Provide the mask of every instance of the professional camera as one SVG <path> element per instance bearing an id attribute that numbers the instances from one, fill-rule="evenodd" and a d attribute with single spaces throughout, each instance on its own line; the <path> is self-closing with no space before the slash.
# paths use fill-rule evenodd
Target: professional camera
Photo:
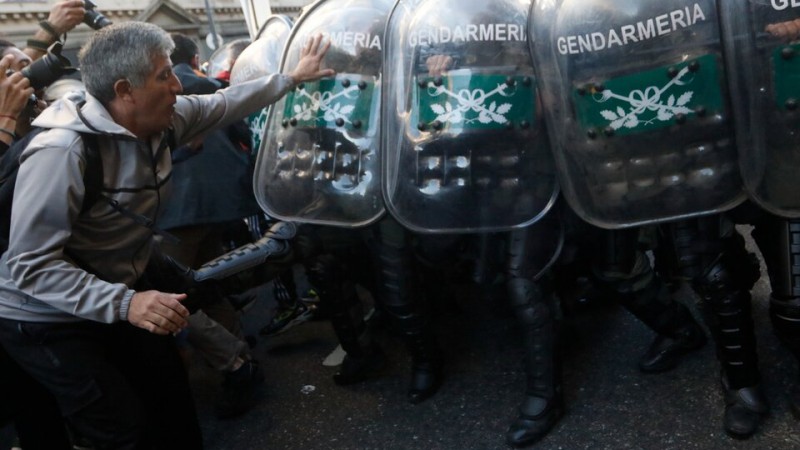
<path id="1" fill-rule="evenodd" d="M 77 69 L 71 66 L 71 61 L 67 58 L 61 55 L 63 44 L 57 41 L 50 46 L 46 55 L 21 70 L 21 72 L 29 81 L 34 90 L 39 90 L 49 85 L 62 76 L 77 71 Z"/>
<path id="2" fill-rule="evenodd" d="M 98 6 L 90 0 L 84 0 L 84 6 L 86 11 L 83 20 L 83 22 L 92 28 L 98 30 L 102 28 L 112 24 L 112 22 L 101 13 L 94 9 Z"/>

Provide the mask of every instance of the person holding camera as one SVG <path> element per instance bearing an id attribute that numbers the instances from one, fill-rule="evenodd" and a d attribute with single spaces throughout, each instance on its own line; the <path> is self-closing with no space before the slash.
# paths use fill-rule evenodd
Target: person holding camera
<path id="1" fill-rule="evenodd" d="M 154 233 L 160 231 L 154 221 L 168 191 L 172 171 L 168 134 L 179 145 L 272 104 L 299 83 L 334 74 L 331 69 L 321 69 L 321 61 L 330 44 L 323 45 L 321 35 L 310 39 L 292 73 L 263 77 L 207 95 L 183 96 L 169 58 L 174 44 L 167 33 L 153 24 L 129 22 L 104 27 L 93 35 L 78 54 L 86 91 L 85 102 L 65 96 L 46 109 L 33 124 L 46 130 L 36 135 L 23 153 L 15 190 L 8 250 L 0 257 L 0 341 L 12 358 L 55 396 L 67 422 L 97 448 L 137 449 L 141 448 L 202 449 L 202 439 L 186 375 L 172 336 L 187 326 L 186 292 L 165 292 L 141 283 L 154 254 Z M 84 183 L 85 148 L 81 134 L 95 134 L 103 171 L 101 197 L 84 209 L 86 187 Z"/>
<path id="2" fill-rule="evenodd" d="M 39 22 L 39 28 L 31 39 L 27 41 L 24 51 L 33 60 L 37 59 L 45 55 L 52 44 L 61 40 L 62 36 L 86 20 L 87 12 L 86 6 L 83 0 L 66 0 L 54 4 L 49 13 L 48 18 Z"/>
<path id="3" fill-rule="evenodd" d="M 3 391 L 2 413 L 0 417 L 8 418 L 13 421 L 19 442 L 28 450 L 45 449 L 51 450 L 72 449 L 60 412 L 53 396 L 38 383 L 24 372 L 7 354 L 4 348 L 0 345 L 0 387 Z M 15 139 L 15 130 L 18 116 L 27 103 L 33 91 L 27 79 L 18 71 L 7 73 L 17 62 L 15 55 L 7 54 L 0 59 L 0 158 L 6 152 Z"/>
<path id="4" fill-rule="evenodd" d="M 32 95 L 34 91 L 29 79 L 21 71 L 32 64 L 32 59 L 9 41 L 0 39 L 0 54 L 3 58 L 2 82 L 14 91 L 4 95 L 5 102 L 14 102 L 15 106 L 0 107 L 0 130 L 0 138 L 5 145 L 2 149 L 3 154 L 14 140 L 27 133 L 29 127 L 26 121 L 28 119 Z"/>
<path id="5" fill-rule="evenodd" d="M 33 91 L 28 80 L 20 72 L 6 73 L 11 69 L 15 62 L 15 57 L 12 55 L 4 55 L 0 61 L 0 156 L 2 156 L 14 140 L 16 135 L 17 120 L 21 112 L 25 107 Z"/>

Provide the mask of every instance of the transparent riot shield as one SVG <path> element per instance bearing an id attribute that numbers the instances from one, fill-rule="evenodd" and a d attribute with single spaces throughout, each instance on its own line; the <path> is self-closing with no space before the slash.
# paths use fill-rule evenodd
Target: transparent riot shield
<path id="1" fill-rule="evenodd" d="M 236 60 L 231 71 L 230 84 L 235 85 L 260 77 L 280 72 L 280 59 L 292 26 L 292 21 L 285 15 L 271 15 L 264 23 L 257 36 L 255 41 L 245 48 Z M 245 119 L 251 131 L 252 145 L 253 152 L 257 152 L 261 145 L 261 139 L 265 129 L 269 108 L 265 108 L 260 111 L 250 115 Z"/>
<path id="2" fill-rule="evenodd" d="M 715 213 L 730 209 L 744 200 L 726 85 L 717 7 L 714 0 L 623 0 L 536 0 L 531 10 L 529 33 L 534 60 L 562 189 L 570 205 L 585 220 L 604 228 L 619 228 Z"/>
<path id="3" fill-rule="evenodd" d="M 247 39 L 239 39 L 225 44 L 214 52 L 209 58 L 206 72 L 207 76 L 219 79 L 225 82 L 230 82 L 231 72 L 236 61 L 245 48 L 249 46 L 251 40 Z"/>
<path id="4" fill-rule="evenodd" d="M 269 215 L 284 220 L 347 227 L 365 226 L 379 219 L 385 212 L 380 186 L 380 168 L 379 141 L 383 32 L 392 4 L 391 0 L 320 0 L 312 5 L 301 17 L 293 28 L 285 49 L 281 65 L 283 71 L 291 70 L 297 63 L 301 49 L 312 36 L 320 33 L 333 43 L 323 62 L 323 67 L 335 69 L 336 77 L 299 85 L 271 108 L 262 146 L 257 159 L 254 183 L 258 202 Z"/>
<path id="5" fill-rule="evenodd" d="M 422 232 L 468 232 L 509 230 L 530 225 L 544 215 L 554 202 L 558 192 L 555 169 L 548 143 L 534 77 L 533 65 L 529 55 L 526 29 L 529 1 L 424 0 L 419 2 L 399 0 L 387 24 L 385 63 L 386 84 L 383 95 L 382 144 L 384 196 L 389 210 L 405 227 Z"/>
<path id="6" fill-rule="evenodd" d="M 735 118 L 737 137 L 739 142 L 742 177 L 750 198 L 767 210 L 783 217 L 800 218 L 800 109 L 800 19 L 800 2 L 787 0 L 726 0 L 719 3 Z"/>

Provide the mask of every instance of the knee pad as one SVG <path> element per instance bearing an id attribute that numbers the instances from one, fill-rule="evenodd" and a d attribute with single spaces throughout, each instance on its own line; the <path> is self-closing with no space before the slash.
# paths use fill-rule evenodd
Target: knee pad
<path id="1" fill-rule="evenodd" d="M 536 283 L 527 279 L 515 278 L 507 281 L 507 287 L 510 301 L 518 320 L 525 326 L 539 327 L 553 321 L 554 317 L 554 309 L 552 304 L 544 294 L 540 286 Z"/>
<path id="2" fill-rule="evenodd" d="M 705 297 L 713 297 L 724 298 L 726 292 L 743 291 L 750 291 L 760 277 L 760 266 L 756 256 L 746 250 L 743 237 L 737 233 L 722 239 L 721 243 L 720 252 L 703 271 L 701 276 L 695 279 L 693 284 L 698 292 Z"/>

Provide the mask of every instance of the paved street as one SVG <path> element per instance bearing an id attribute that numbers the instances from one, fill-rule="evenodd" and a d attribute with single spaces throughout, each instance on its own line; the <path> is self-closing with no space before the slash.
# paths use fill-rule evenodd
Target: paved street
<path id="1" fill-rule="evenodd" d="M 327 321 L 310 322 L 273 338 L 260 338 L 254 353 L 266 369 L 266 379 L 258 406 L 242 418 L 224 421 L 214 418 L 211 405 L 218 392 L 221 376 L 197 362 L 192 368 L 191 379 L 195 391 L 207 446 L 209 450 L 237 449 L 364 449 L 397 450 L 420 449 L 504 449 L 504 434 L 524 389 L 520 335 L 506 307 L 475 295 L 475 289 L 462 287 L 454 292 L 455 301 L 437 308 L 438 335 L 447 353 L 446 382 L 437 396 L 419 405 L 409 405 L 404 398 L 409 366 L 408 355 L 396 337 L 384 332 L 379 337 L 391 361 L 382 377 L 351 387 L 337 387 L 330 378 L 336 370 L 321 363 L 336 348 L 336 339 Z M 762 279 L 755 290 L 754 305 L 762 368 L 772 412 L 759 433 L 747 442 L 730 440 L 721 429 L 722 400 L 717 378 L 717 368 L 711 344 L 688 357 L 675 371 L 660 375 L 643 375 L 636 370 L 636 361 L 652 338 L 652 334 L 629 314 L 613 304 L 600 305 L 564 319 L 564 386 L 568 413 L 554 431 L 535 448 L 548 449 L 800 449 L 800 434 L 783 394 L 795 372 L 794 364 L 772 334 L 767 314 L 768 285 Z M 246 315 L 246 328 L 255 334 L 268 316 L 271 300 L 263 299 Z M 680 300 L 694 306 L 694 297 L 685 287 L 677 293 Z M 7 428 L 3 434 L 2 449 L 9 449 Z"/>
<path id="2" fill-rule="evenodd" d="M 437 396 L 419 405 L 406 404 L 404 397 L 409 365 L 408 356 L 396 337 L 384 333 L 381 339 L 392 361 L 383 377 L 352 387 L 337 387 L 330 378 L 336 369 L 320 364 L 337 344 L 327 322 L 310 322 L 271 339 L 261 340 L 256 352 L 267 368 L 267 380 L 260 406 L 245 417 L 231 421 L 214 420 L 208 407 L 212 390 L 197 389 L 208 449 L 505 449 L 504 432 L 512 417 L 525 385 L 520 363 L 522 350 L 515 322 L 504 307 L 474 296 L 474 288 L 456 291 L 457 301 L 438 314 L 439 338 L 447 351 L 447 381 Z M 568 411 L 562 422 L 535 449 L 800 449 L 800 432 L 782 395 L 795 372 L 794 364 L 772 334 L 767 313 L 768 288 L 765 279 L 757 285 L 754 301 L 762 368 L 773 411 L 760 432 L 749 441 L 739 442 L 727 437 L 721 429 L 722 396 L 718 384 L 718 369 L 711 344 L 691 355 L 675 371 L 660 375 L 642 375 L 634 364 L 652 338 L 651 332 L 620 307 L 609 305 L 587 310 L 565 320 L 564 385 Z M 193 384 L 211 388 L 214 379 L 195 370 Z M 696 298 L 685 287 L 678 292 L 679 299 L 693 306 Z M 257 308 L 248 315 L 248 327 L 257 330 L 260 313 Z"/>

